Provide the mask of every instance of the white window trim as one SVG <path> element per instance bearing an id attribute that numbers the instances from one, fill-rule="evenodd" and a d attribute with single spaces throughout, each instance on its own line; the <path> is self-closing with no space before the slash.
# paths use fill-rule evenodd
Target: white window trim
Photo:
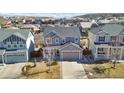
<path id="1" fill-rule="evenodd" d="M 50 38 L 46 38 L 46 44 L 52 44 L 52 39 Z M 47 40 L 51 41 L 48 43 Z"/>
<path id="2" fill-rule="evenodd" d="M 106 38 L 105 36 L 99 36 L 98 39 L 99 42 L 105 42 Z M 100 38 L 104 38 L 104 40 L 100 40 Z"/>
<path id="3" fill-rule="evenodd" d="M 79 39 L 76 37 L 74 41 L 76 42 L 74 43 L 78 43 Z M 76 39 L 77 39 L 77 40 L 76 41 Z"/>
<path id="4" fill-rule="evenodd" d="M 59 44 L 57 43 L 59 43 L 59 38 L 55 38 L 55 43 Z"/>

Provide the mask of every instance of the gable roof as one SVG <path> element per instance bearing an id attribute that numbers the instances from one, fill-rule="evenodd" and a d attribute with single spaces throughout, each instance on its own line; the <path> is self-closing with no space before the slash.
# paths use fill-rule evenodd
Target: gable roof
<path id="1" fill-rule="evenodd" d="M 57 49 L 61 50 L 69 46 L 73 46 L 81 50 L 83 50 L 80 46 L 74 43 L 70 42 L 63 45 L 57 46 L 55 46 L 43 47 L 43 49 L 51 49 L 49 48 Z"/>
<path id="2" fill-rule="evenodd" d="M 109 34 L 110 35 L 117 35 L 121 34 L 124 30 L 124 26 L 117 24 L 108 24 L 94 28 L 91 29 L 91 32 L 95 34 L 96 34 L 101 31 L 102 31 Z"/>
<path id="3" fill-rule="evenodd" d="M 54 32 L 58 35 L 62 37 L 76 37 L 74 36 L 80 37 L 81 36 L 80 31 L 78 27 L 60 27 L 56 26 L 58 27 L 45 27 L 43 33 L 43 34 L 45 37 L 48 33 L 53 32 Z"/>
<path id="4" fill-rule="evenodd" d="M 71 43 L 67 43 L 63 45 L 58 49 L 61 50 L 71 45 L 72 46 L 74 46 L 80 49 L 81 50 L 83 50 L 80 46 L 74 43 L 70 42 Z"/>
<path id="5" fill-rule="evenodd" d="M 27 40 L 28 37 L 31 32 L 30 31 L 32 30 L 26 29 L 0 29 L 0 42 L 4 40 L 10 36 L 13 35 L 15 35 L 19 37 L 25 39 L 23 40 Z"/>

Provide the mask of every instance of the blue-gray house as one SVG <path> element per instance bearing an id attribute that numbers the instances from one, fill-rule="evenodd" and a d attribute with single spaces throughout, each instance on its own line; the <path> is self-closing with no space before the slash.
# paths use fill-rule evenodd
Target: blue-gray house
<path id="1" fill-rule="evenodd" d="M 0 63 L 12 63 L 21 62 L 25 62 L 29 60 L 30 59 L 30 55 L 31 51 L 35 50 L 34 49 L 34 37 L 30 30 L 22 29 L 0 29 Z"/>

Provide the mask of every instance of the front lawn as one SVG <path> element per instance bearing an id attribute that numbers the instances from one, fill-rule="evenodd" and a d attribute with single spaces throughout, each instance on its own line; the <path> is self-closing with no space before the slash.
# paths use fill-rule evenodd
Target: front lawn
<path id="1" fill-rule="evenodd" d="M 110 61 L 109 63 L 97 64 L 83 64 L 83 66 L 85 70 L 88 77 L 89 78 L 124 78 L 124 63 L 116 63 L 116 67 L 114 68 L 113 69 L 113 65 Z"/>
<path id="2" fill-rule="evenodd" d="M 44 64 L 38 63 L 37 62 L 37 66 L 32 68 L 29 68 L 27 72 L 25 72 L 29 75 L 25 75 L 27 79 L 60 79 L 60 65 L 58 64 L 50 66 L 50 70 L 49 72 L 49 67 Z"/>

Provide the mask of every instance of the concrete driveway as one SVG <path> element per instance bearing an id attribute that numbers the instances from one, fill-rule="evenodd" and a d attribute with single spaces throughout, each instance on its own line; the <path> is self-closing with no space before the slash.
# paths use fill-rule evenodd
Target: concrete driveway
<path id="1" fill-rule="evenodd" d="M 26 64 L 24 63 L 17 63 L 15 64 L 8 64 L 4 66 L 0 65 L 0 79 L 14 79 L 21 78 L 24 76 L 21 75 L 21 71 L 22 67 Z"/>
<path id="2" fill-rule="evenodd" d="M 85 79 L 88 77 L 86 75 L 83 67 L 82 64 L 80 64 L 76 62 L 71 62 L 65 61 L 61 63 L 62 67 L 61 72 L 62 70 L 62 78 L 65 79 Z"/>

